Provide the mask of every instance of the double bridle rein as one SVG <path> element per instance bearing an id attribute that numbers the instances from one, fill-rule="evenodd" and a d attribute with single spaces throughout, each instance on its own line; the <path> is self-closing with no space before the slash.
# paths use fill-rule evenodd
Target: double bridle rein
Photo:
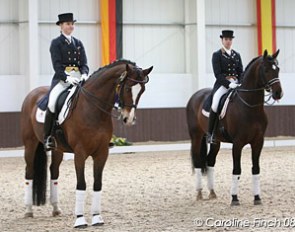
<path id="1" fill-rule="evenodd" d="M 93 103 L 95 107 L 99 109 L 103 112 L 115 118 L 119 118 L 121 114 L 118 114 L 110 113 L 108 109 L 111 108 L 116 108 L 118 112 L 119 110 L 120 112 L 120 108 L 128 107 L 132 107 L 137 108 L 137 105 L 141 94 L 144 92 L 145 88 L 145 84 L 149 81 L 149 77 L 147 75 L 145 79 L 146 80 L 139 80 L 131 78 L 127 75 L 127 71 L 124 71 L 119 78 L 118 81 L 115 92 L 118 97 L 119 109 L 118 107 L 114 107 L 114 105 L 104 101 L 100 99 L 95 95 L 91 92 L 86 89 L 83 85 L 83 83 L 81 83 L 76 87 L 79 88 L 78 92 L 76 95 L 77 99 L 80 91 L 84 96 L 85 96 L 94 100 L 90 101 Z M 141 84 L 141 89 L 135 102 L 135 104 L 130 105 L 126 105 L 124 102 L 124 89 L 128 89 L 128 87 L 131 91 L 131 86 L 127 85 L 126 81 L 128 80 L 137 84 Z M 138 73 L 137 78 L 140 78 L 140 70 L 138 67 L 137 72 Z M 127 88 L 123 88 L 126 84 Z"/>

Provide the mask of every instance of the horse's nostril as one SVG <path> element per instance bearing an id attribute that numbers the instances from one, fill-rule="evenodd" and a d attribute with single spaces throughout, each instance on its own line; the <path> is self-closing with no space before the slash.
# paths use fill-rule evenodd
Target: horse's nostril
<path id="1" fill-rule="evenodd" d="M 123 120 L 124 123 L 127 123 L 127 118 L 126 116 Z"/>

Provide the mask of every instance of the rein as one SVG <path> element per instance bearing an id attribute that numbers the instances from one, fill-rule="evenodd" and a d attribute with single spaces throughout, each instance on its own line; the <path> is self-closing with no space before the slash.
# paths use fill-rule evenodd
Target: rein
<path id="1" fill-rule="evenodd" d="M 120 118 L 120 114 L 118 114 L 110 113 L 109 110 L 102 106 L 106 106 L 109 108 L 114 108 L 114 103 L 113 105 L 100 99 L 91 92 L 85 88 L 82 84 L 79 84 L 77 88 L 79 88 L 78 92 L 80 92 L 85 96 L 89 98 L 93 99 L 93 101 L 89 101 L 94 104 L 94 106 L 103 112 L 117 119 Z M 144 84 L 148 82 L 149 80 L 148 75 L 145 80 L 141 81 L 142 80 L 137 80 L 130 78 L 127 75 L 127 71 L 123 72 L 119 79 L 119 82 L 116 87 L 116 94 L 118 94 L 119 98 L 119 107 L 123 108 L 125 106 L 130 106 L 124 104 L 123 96 L 124 94 L 124 87 L 126 80 L 129 80 L 133 82 L 138 83 L 144 86 Z M 136 103 L 129 107 L 133 107 L 136 108 L 137 106 L 138 101 L 137 99 Z M 119 113 L 120 109 L 117 107 L 115 107 Z M 144 91 L 142 87 L 140 94 Z"/>

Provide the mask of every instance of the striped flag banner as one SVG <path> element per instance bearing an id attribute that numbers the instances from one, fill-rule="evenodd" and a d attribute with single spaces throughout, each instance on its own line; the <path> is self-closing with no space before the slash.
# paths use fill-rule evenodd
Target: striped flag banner
<path id="1" fill-rule="evenodd" d="M 276 50 L 276 23 L 275 4 L 275 0 L 256 0 L 257 6 L 257 18 L 258 50 L 258 54 L 261 55 L 266 48 L 270 54 L 273 54 Z"/>
<path id="2" fill-rule="evenodd" d="M 100 0 L 101 27 L 102 55 L 102 65 L 106 65 L 113 61 L 117 59 L 122 58 L 122 0 Z"/>

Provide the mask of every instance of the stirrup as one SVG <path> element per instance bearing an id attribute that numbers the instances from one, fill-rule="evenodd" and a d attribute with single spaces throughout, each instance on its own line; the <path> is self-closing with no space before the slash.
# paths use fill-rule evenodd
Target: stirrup
<path id="1" fill-rule="evenodd" d="M 45 151 L 47 151 L 54 150 L 56 147 L 56 141 L 54 137 L 50 135 L 50 136 L 47 137 L 44 142 L 44 147 Z"/>

